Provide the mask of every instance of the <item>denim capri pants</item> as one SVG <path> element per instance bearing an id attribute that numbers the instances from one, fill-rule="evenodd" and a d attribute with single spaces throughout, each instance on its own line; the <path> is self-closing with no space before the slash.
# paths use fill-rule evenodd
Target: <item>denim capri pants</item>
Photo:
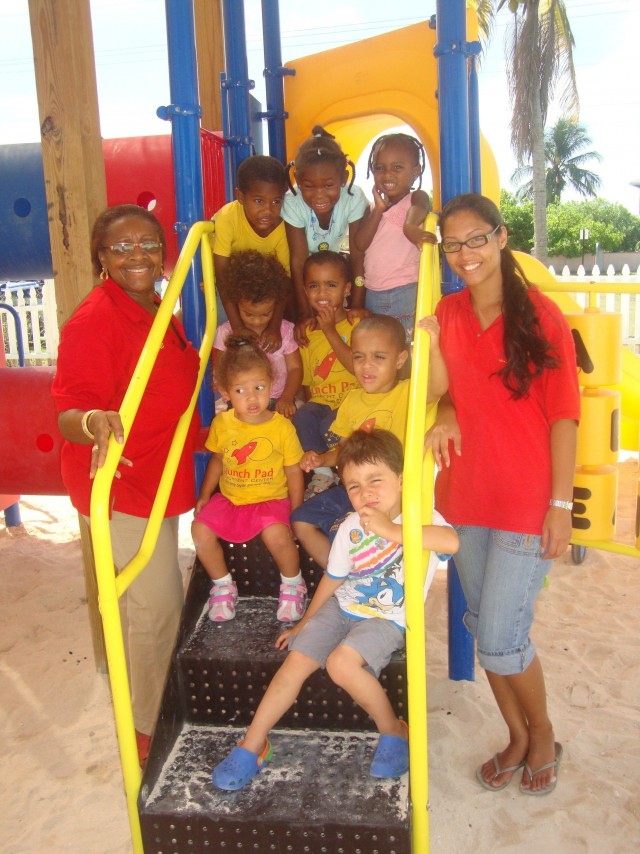
<path id="1" fill-rule="evenodd" d="M 407 340 L 412 341 L 414 331 L 417 295 L 417 282 L 403 285 L 384 291 L 366 290 L 365 302 L 366 308 L 373 313 L 392 316 L 398 319 L 407 332 Z"/>
<path id="2" fill-rule="evenodd" d="M 498 675 L 512 675 L 523 672 L 529 667 L 535 655 L 535 649 L 529 636 L 534 615 L 535 601 L 552 562 L 542 557 L 540 536 L 473 526 L 455 525 L 460 541 L 460 547 L 454 559 L 467 602 L 467 610 L 462 620 L 477 642 L 478 659 L 483 668 Z"/>

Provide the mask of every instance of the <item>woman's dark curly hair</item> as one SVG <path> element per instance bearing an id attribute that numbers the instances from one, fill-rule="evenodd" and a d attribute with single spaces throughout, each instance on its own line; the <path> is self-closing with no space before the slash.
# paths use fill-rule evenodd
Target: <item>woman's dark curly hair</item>
<path id="1" fill-rule="evenodd" d="M 351 190 L 355 180 L 355 165 L 344 153 L 333 135 L 329 134 L 322 126 L 317 125 L 312 128 L 312 136 L 301 144 L 294 160 L 287 164 L 286 170 L 287 182 L 292 193 L 296 196 L 296 191 L 291 178 L 291 169 L 294 169 L 296 180 L 300 178 L 306 168 L 321 163 L 330 163 L 334 165 L 342 181 L 346 177 L 349 167 L 351 171 L 351 179 L 348 186 L 348 193 L 352 195 Z"/>
<path id="2" fill-rule="evenodd" d="M 221 390 L 227 391 L 232 385 L 235 377 L 240 373 L 260 367 L 264 368 L 269 378 L 273 376 L 272 366 L 267 356 L 257 343 L 253 335 L 241 334 L 230 334 L 225 341 L 225 349 L 216 356 L 215 372 L 217 383 Z"/>
<path id="3" fill-rule="evenodd" d="M 392 133 L 381 136 L 377 139 L 372 147 L 368 161 L 367 168 L 367 179 L 373 172 L 376 158 L 384 147 L 388 145 L 397 144 L 404 146 L 415 158 L 415 163 L 419 166 L 420 170 L 419 181 L 417 189 L 421 189 L 422 178 L 426 164 L 426 157 L 423 144 L 416 137 L 403 133 Z"/>
<path id="4" fill-rule="evenodd" d="M 123 204 L 108 208 L 99 214 L 93 226 L 90 247 L 92 264 L 95 272 L 99 276 L 102 270 L 102 265 L 99 258 L 99 252 L 104 246 L 105 234 L 115 222 L 131 217 L 137 217 L 147 220 L 150 226 L 157 231 L 158 239 L 162 245 L 162 255 L 163 261 L 166 253 L 166 240 L 162 225 L 155 215 L 144 207 L 132 204 Z"/>
<path id="5" fill-rule="evenodd" d="M 259 303 L 273 298 L 278 303 L 284 303 L 289 298 L 290 282 L 287 272 L 274 254 L 262 254 L 256 250 L 233 251 L 229 256 L 224 276 L 224 296 L 236 305 L 241 298 L 254 303 Z"/>
<path id="6" fill-rule="evenodd" d="M 533 380 L 541 375 L 545 369 L 557 368 L 559 363 L 551 344 L 544 336 L 529 291 L 532 286 L 510 248 L 506 245 L 501 251 L 501 265 L 503 296 L 502 310 L 504 330 L 505 367 L 496 373 L 516 400 L 526 395 Z M 440 219 L 440 229 L 442 233 L 447 219 L 455 214 L 470 211 L 486 222 L 490 229 L 498 227 L 506 228 L 498 208 L 491 200 L 478 194 L 470 193 L 454 197 L 444 206 Z"/>

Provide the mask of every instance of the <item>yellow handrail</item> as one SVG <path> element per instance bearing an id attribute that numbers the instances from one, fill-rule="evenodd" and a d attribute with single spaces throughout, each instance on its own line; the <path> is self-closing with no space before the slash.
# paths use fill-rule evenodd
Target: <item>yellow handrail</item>
<path id="1" fill-rule="evenodd" d="M 109 497 L 111 486 L 123 449 L 111 436 L 104 466 L 96 473 L 91 496 L 91 530 L 102 619 L 116 725 L 134 854 L 143 854 L 142 836 L 137 808 L 137 799 L 141 780 L 118 600 L 147 564 L 154 549 L 211 350 L 217 321 L 212 256 L 209 235 L 214 229 L 213 222 L 200 222 L 193 225 L 185 242 L 132 377 L 120 409 L 126 442 L 177 301 L 196 251 L 200 246 L 206 309 L 206 326 L 199 352 L 200 366 L 197 382 L 189 406 L 179 420 L 139 551 L 117 577 L 114 566 L 109 525 Z"/>
<path id="2" fill-rule="evenodd" d="M 424 611 L 424 585 L 429 554 L 422 549 L 422 526 L 432 521 L 434 466 L 432 454 L 424 455 L 424 433 L 435 417 L 435 407 L 426 412 L 427 385 L 429 365 L 429 335 L 416 327 L 414 341 L 403 482 L 403 528 L 406 618 L 406 643 L 408 690 L 410 770 L 409 774 L 411 806 L 412 854 L 426 854 L 429 850 L 427 708 Z M 424 242 L 421 252 L 416 318 L 433 314 L 440 290 L 439 259 L 437 246 Z M 430 213 L 424 226 L 435 234 L 438 217 Z"/>

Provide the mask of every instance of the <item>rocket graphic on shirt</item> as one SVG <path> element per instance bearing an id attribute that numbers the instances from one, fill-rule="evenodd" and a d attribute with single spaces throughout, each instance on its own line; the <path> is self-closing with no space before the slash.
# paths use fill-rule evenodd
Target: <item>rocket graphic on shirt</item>
<path id="1" fill-rule="evenodd" d="M 250 454 L 256 449 L 257 445 L 257 441 L 254 440 L 237 449 L 233 451 L 231 455 L 236 459 L 237 463 L 241 465 L 245 463 Z"/>

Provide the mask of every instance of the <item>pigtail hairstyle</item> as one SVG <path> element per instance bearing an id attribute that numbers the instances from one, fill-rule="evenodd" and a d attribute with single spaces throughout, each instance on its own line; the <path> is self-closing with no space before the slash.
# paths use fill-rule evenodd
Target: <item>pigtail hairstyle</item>
<path id="1" fill-rule="evenodd" d="M 497 373 L 516 401 L 528 393 L 531 383 L 547 369 L 557 369 L 559 362 L 550 342 L 544 336 L 529 291 L 532 286 L 510 248 L 507 244 L 501 251 L 501 266 L 503 295 L 502 310 L 504 333 L 503 341 L 507 364 Z M 441 230 L 447 218 L 463 211 L 472 211 L 492 228 L 506 227 L 496 205 L 486 197 L 476 194 L 464 194 L 451 199 L 443 209 L 440 222 Z"/>
<path id="2" fill-rule="evenodd" d="M 295 160 L 287 164 L 286 170 L 287 182 L 290 189 L 295 196 L 296 191 L 291 178 L 292 167 L 297 175 L 301 175 L 306 167 L 312 166 L 324 162 L 331 163 L 335 166 L 341 177 L 351 169 L 351 178 L 347 189 L 348 195 L 353 195 L 351 190 L 355 181 L 355 165 L 344 153 L 333 135 L 329 134 L 322 126 L 317 125 L 312 128 L 312 136 L 302 143 L 297 153 Z"/>
<path id="3" fill-rule="evenodd" d="M 224 343 L 226 349 L 217 356 L 215 370 L 218 386 L 226 391 L 233 383 L 233 378 L 239 374 L 259 366 L 265 369 L 269 378 L 272 379 L 273 374 L 270 361 L 253 336 L 247 333 L 229 334 Z"/>
<path id="4" fill-rule="evenodd" d="M 403 133 L 392 133 L 381 136 L 377 139 L 372 146 L 367 165 L 367 179 L 373 172 L 376 157 L 386 144 L 400 144 L 405 146 L 408 150 L 414 154 L 416 163 L 420 169 L 419 181 L 417 189 L 420 190 L 422 183 L 422 178 L 426 165 L 426 156 L 424 146 L 416 137 Z"/>

